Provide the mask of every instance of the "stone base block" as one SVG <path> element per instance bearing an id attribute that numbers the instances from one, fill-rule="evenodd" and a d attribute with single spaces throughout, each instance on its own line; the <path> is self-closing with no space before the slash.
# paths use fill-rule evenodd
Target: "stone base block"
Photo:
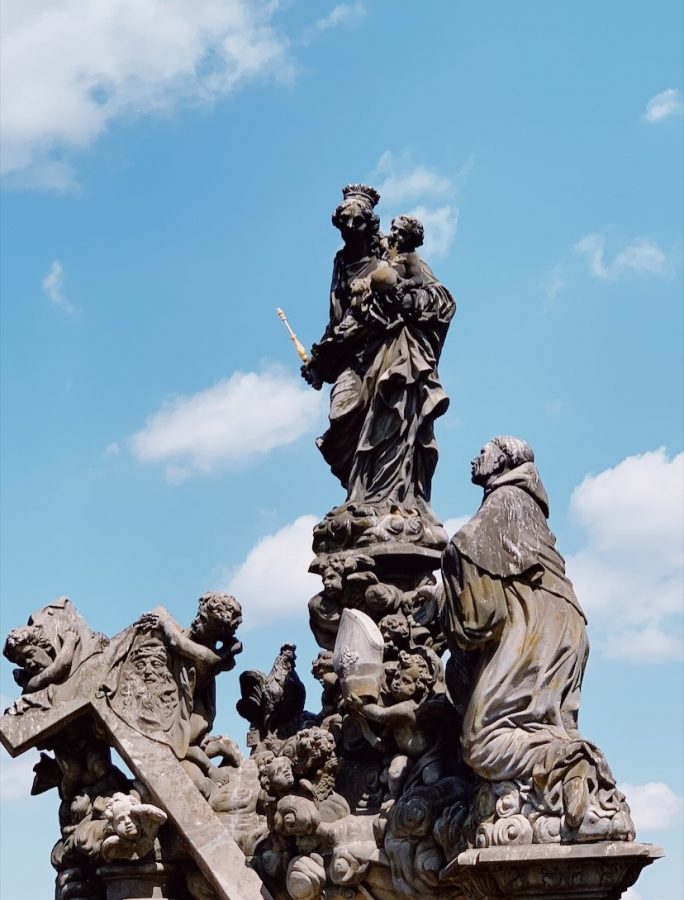
<path id="1" fill-rule="evenodd" d="M 519 900 L 613 900 L 618 900 L 628 888 L 635 883 L 642 869 L 664 855 L 663 851 L 654 845 L 623 842 L 601 842 L 596 844 L 508 846 L 463 851 L 440 875 L 443 883 L 455 889 L 453 896 L 477 900 Z"/>
<path id="2" fill-rule="evenodd" d="M 158 900 L 188 900 L 189 896 L 184 885 L 184 880 L 176 868 L 159 863 L 114 863 L 103 866 L 96 872 L 106 886 L 106 900 L 147 900 L 151 898 Z"/>

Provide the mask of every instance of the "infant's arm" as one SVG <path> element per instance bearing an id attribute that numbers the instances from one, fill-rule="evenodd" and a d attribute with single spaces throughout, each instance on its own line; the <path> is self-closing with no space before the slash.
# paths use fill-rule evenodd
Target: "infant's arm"
<path id="1" fill-rule="evenodd" d="M 50 684 L 58 682 L 69 672 L 78 640 L 78 636 L 75 632 L 69 631 L 64 635 L 64 641 L 53 662 L 42 671 L 30 678 L 25 684 L 24 691 L 30 693 L 37 691 Z"/>
<path id="2" fill-rule="evenodd" d="M 402 281 L 403 288 L 414 288 L 422 286 L 424 282 L 424 278 L 423 271 L 420 259 L 417 253 L 415 251 L 404 254 L 403 260 L 405 271 L 405 275 Z"/>
<path id="3" fill-rule="evenodd" d="M 416 720 L 416 715 L 417 703 L 413 700 L 406 700 L 387 707 L 383 707 L 376 704 L 364 704 L 359 710 L 360 713 L 372 721 L 392 727 L 400 725 L 414 725 Z"/>

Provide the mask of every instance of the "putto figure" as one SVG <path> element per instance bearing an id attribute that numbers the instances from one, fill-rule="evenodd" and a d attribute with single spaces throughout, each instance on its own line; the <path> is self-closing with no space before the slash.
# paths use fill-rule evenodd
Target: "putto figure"
<path id="1" fill-rule="evenodd" d="M 11 707 L 10 714 L 20 714 L 31 708 L 48 708 L 53 702 L 49 692 L 38 693 L 43 690 L 65 682 L 77 671 L 83 662 L 106 648 L 109 642 L 105 636 L 91 630 L 67 597 L 61 597 L 29 616 L 27 625 L 13 629 L 7 637 L 3 650 L 5 657 L 18 666 L 13 671 L 14 680 L 22 689 L 23 695 Z M 62 698 L 68 697 L 68 690 L 62 692 Z"/>
<path id="2" fill-rule="evenodd" d="M 518 438 L 503 436 L 488 442 L 472 463 L 472 481 L 484 488 L 484 499 L 478 512 L 452 539 L 443 556 L 445 603 L 443 611 L 444 626 L 454 657 L 454 672 L 471 669 L 474 678 L 464 717 L 461 742 L 464 761 L 486 782 L 474 808 L 491 813 L 476 823 L 479 846 L 508 842 L 506 835 L 518 843 L 562 841 L 631 840 L 635 834 L 626 803 L 599 748 L 582 738 L 577 728 L 581 685 L 589 650 L 584 616 L 547 523 L 548 501 L 528 444 Z M 499 814 L 508 817 L 504 828 L 496 826 Z"/>
<path id="3" fill-rule="evenodd" d="M 218 674 L 231 670 L 243 646 L 234 634 L 242 620 L 240 604 L 229 594 L 210 592 L 200 597 L 196 616 L 187 629 L 182 629 L 164 608 L 160 607 L 142 616 L 120 643 L 103 688 L 108 703 L 120 718 L 149 737 L 170 747 L 203 794 L 208 797 L 227 776 L 226 770 L 212 763 L 210 757 L 219 756 L 230 765 L 237 765 L 240 757 L 231 741 L 210 736 L 216 713 L 215 679 Z"/>
<path id="4" fill-rule="evenodd" d="M 325 551 L 381 542 L 409 542 L 441 550 L 447 538 L 429 506 L 431 483 L 437 460 L 433 423 L 447 410 L 448 400 L 439 383 L 437 365 L 456 303 L 415 251 L 422 242 L 422 225 L 410 216 L 395 219 L 389 241 L 381 236 L 379 219 L 373 210 L 380 197 L 372 187 L 351 184 L 343 190 L 344 199 L 331 218 L 345 243 L 334 259 L 329 322 L 321 341 L 313 347 L 309 363 L 303 367 L 304 378 L 318 390 L 324 382 L 332 383 L 329 428 L 317 443 L 326 461 L 347 491 L 346 503 L 331 512 L 315 532 L 314 550 Z"/>

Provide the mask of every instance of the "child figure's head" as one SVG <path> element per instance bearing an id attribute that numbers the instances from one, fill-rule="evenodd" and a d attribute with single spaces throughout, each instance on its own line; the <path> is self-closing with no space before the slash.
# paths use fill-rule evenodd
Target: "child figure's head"
<path id="1" fill-rule="evenodd" d="M 294 787 L 295 781 L 291 758 L 284 756 L 277 756 L 264 765 L 259 774 L 259 780 L 262 788 L 271 794 L 279 797 L 288 794 Z"/>
<path id="2" fill-rule="evenodd" d="M 124 841 L 133 841 L 138 835 L 139 829 L 134 819 L 133 814 L 136 806 L 140 806 L 140 802 L 136 801 L 134 797 L 117 792 L 112 797 L 106 812 L 106 816 L 110 823 L 110 827 L 113 833 Z"/>
<path id="3" fill-rule="evenodd" d="M 21 667 L 32 676 L 41 672 L 49 666 L 54 660 L 55 651 L 51 643 L 44 635 L 40 626 L 22 626 L 12 630 L 6 640 L 3 652 L 7 659 Z"/>
<path id="4" fill-rule="evenodd" d="M 399 665 L 392 678 L 390 685 L 390 692 L 393 698 L 397 701 L 412 699 L 420 701 L 434 682 L 434 678 L 424 657 L 418 654 L 401 651 L 399 657 Z"/>
<path id="5" fill-rule="evenodd" d="M 412 252 L 422 245 L 424 240 L 424 228 L 422 224 L 416 217 L 408 215 L 402 215 L 394 219 L 391 224 L 389 239 L 390 246 L 403 253 Z"/>

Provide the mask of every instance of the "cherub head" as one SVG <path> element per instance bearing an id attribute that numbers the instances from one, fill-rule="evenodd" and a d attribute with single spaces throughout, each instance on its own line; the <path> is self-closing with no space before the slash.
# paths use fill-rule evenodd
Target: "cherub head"
<path id="1" fill-rule="evenodd" d="M 259 781 L 262 789 L 273 796 L 281 797 L 291 792 L 295 783 L 292 761 L 288 756 L 275 756 L 259 769 Z"/>
<path id="2" fill-rule="evenodd" d="M 379 621 L 378 626 L 383 636 L 384 641 L 387 648 L 397 650 L 403 645 L 407 645 L 410 634 L 409 624 L 405 616 L 402 614 L 395 613 L 386 615 Z"/>
<path id="3" fill-rule="evenodd" d="M 378 581 L 373 572 L 375 562 L 373 558 L 364 554 L 356 554 L 352 556 L 345 556 L 342 552 L 328 555 L 322 554 L 311 563 L 309 569 L 311 573 L 320 575 L 323 583 L 323 594 L 330 599 L 339 596 L 350 579 L 359 584 Z M 361 512 L 361 507 L 357 507 L 357 512 Z"/>
<path id="4" fill-rule="evenodd" d="M 240 604 L 232 595 L 220 592 L 208 592 L 199 598 L 197 613 L 189 628 L 189 637 L 198 642 L 209 640 L 227 640 L 233 637 L 237 628 L 242 623 L 242 613 Z"/>
<path id="5" fill-rule="evenodd" d="M 38 674 L 54 662 L 55 648 L 47 638 L 39 625 L 26 625 L 14 629 L 8 634 L 3 651 L 5 657 L 25 670 L 31 675 Z"/>
<path id="6" fill-rule="evenodd" d="M 329 650 L 321 650 L 312 664 L 312 676 L 322 685 L 328 683 L 333 675 L 336 681 L 333 665 L 333 653 Z"/>
<path id="7" fill-rule="evenodd" d="M 418 247 L 422 245 L 424 240 L 424 228 L 421 222 L 413 216 L 407 215 L 397 216 L 392 222 L 388 239 L 390 247 L 394 247 L 399 253 L 406 253 L 415 251 Z"/>
<path id="8" fill-rule="evenodd" d="M 142 805 L 132 796 L 118 792 L 113 794 L 104 814 L 109 822 L 112 833 L 126 841 L 133 841 L 138 835 L 138 827 L 134 819 L 133 814 L 135 807 Z"/>
<path id="9" fill-rule="evenodd" d="M 390 692 L 393 698 L 397 701 L 412 699 L 420 702 L 434 683 L 435 678 L 426 659 L 420 654 L 401 651 L 399 655 L 399 663 L 390 683 Z"/>
<path id="10" fill-rule="evenodd" d="M 341 557 L 334 556 L 329 558 L 328 563 L 322 571 L 321 575 L 324 593 L 329 596 L 338 596 L 342 591 L 344 582 L 345 564 L 345 560 Z"/>

